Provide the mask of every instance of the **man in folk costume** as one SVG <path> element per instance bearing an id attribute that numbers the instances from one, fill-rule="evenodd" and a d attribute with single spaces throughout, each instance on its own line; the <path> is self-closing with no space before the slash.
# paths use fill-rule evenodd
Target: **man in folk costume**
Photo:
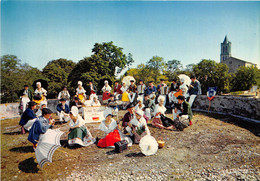
<path id="1" fill-rule="evenodd" d="M 51 117 L 52 111 L 50 109 L 46 108 L 45 107 L 42 111 L 42 116 L 41 116 L 38 118 L 37 118 L 29 132 L 28 140 L 33 143 L 33 148 L 36 149 L 38 141 L 39 141 L 40 135 L 46 133 L 46 131 L 54 125 L 55 121 L 56 120 L 50 119 Z"/>
<path id="2" fill-rule="evenodd" d="M 146 85 L 144 83 L 142 79 L 139 80 L 139 85 L 137 86 L 137 90 L 138 98 L 141 97 L 143 101 L 144 97 L 144 94 L 146 89 Z"/>
<path id="3" fill-rule="evenodd" d="M 63 97 L 61 100 L 60 98 L 60 102 L 57 106 L 57 112 L 59 119 L 60 122 L 63 122 L 64 119 L 64 122 L 68 122 L 70 118 L 69 115 L 70 111 L 69 107 L 66 103 L 66 101 Z"/>
<path id="4" fill-rule="evenodd" d="M 129 122 L 134 118 L 135 118 L 134 109 L 135 106 L 132 104 L 128 104 L 127 109 L 128 112 L 125 114 L 122 120 L 123 121 L 122 123 L 122 127 L 126 128 L 127 127 Z"/>
<path id="5" fill-rule="evenodd" d="M 177 99 L 178 99 L 178 103 L 176 105 L 174 110 L 173 111 L 173 115 L 174 125 L 176 128 L 177 129 L 181 131 L 185 128 L 192 124 L 191 119 L 192 121 L 192 113 L 191 108 L 188 102 L 185 101 L 185 97 L 183 96 L 178 96 Z"/>
<path id="6" fill-rule="evenodd" d="M 172 81 L 169 94 L 168 93 L 169 100 L 169 104 L 171 105 L 177 103 L 177 98 L 173 95 L 178 91 L 179 87 L 179 83 L 177 83 L 177 79 L 175 78 L 173 79 L 172 80 Z"/>
<path id="7" fill-rule="evenodd" d="M 121 87 L 122 87 L 117 80 L 116 82 L 115 80 L 114 90 L 113 88 L 114 92 L 115 93 L 113 93 L 115 97 L 116 100 L 119 100 L 121 95 L 122 95 L 123 91 L 122 93 Z"/>
<path id="8" fill-rule="evenodd" d="M 153 85 L 153 81 L 149 81 L 149 85 L 146 90 L 146 94 L 149 95 L 150 99 L 155 103 L 155 101 L 156 95 L 155 95 L 157 91 L 156 86 Z"/>
<path id="9" fill-rule="evenodd" d="M 86 93 L 91 101 L 92 99 L 93 101 L 93 96 L 96 95 L 97 91 L 97 89 L 95 85 L 93 85 L 93 83 L 90 79 L 89 84 L 86 89 L 87 89 L 86 92 Z"/>
<path id="10" fill-rule="evenodd" d="M 35 120 L 33 119 L 37 118 L 35 114 L 34 110 L 36 107 L 36 103 L 32 101 L 28 103 L 28 107 L 23 113 L 20 120 L 19 125 L 23 126 L 21 128 L 21 134 L 25 134 L 25 130 L 29 131 L 31 127 Z"/>
<path id="11" fill-rule="evenodd" d="M 69 106 L 70 95 L 68 91 L 66 86 L 62 88 L 64 89 L 60 92 L 59 91 L 58 97 L 59 101 L 61 99 L 65 99 L 66 100 L 66 104 Z"/>
<path id="12" fill-rule="evenodd" d="M 130 104 L 131 104 L 131 103 L 135 105 L 137 103 L 137 99 L 136 86 L 134 83 L 134 80 L 130 80 L 131 83 L 129 87 L 129 91 L 128 96 Z"/>
<path id="13" fill-rule="evenodd" d="M 150 120 L 152 116 L 152 114 L 154 111 L 155 105 L 154 101 L 151 100 L 148 94 L 145 94 L 144 97 L 144 101 L 143 103 L 145 107 L 144 108 L 144 113 Z"/>
<path id="14" fill-rule="evenodd" d="M 200 89 L 200 84 L 198 80 L 195 79 L 197 78 L 193 75 L 189 78 L 191 78 L 191 83 L 189 87 L 188 93 L 190 94 L 189 103 L 192 108 L 192 105 L 197 95 L 199 95 Z"/>
<path id="15" fill-rule="evenodd" d="M 164 79 L 160 79 L 160 83 L 157 87 L 158 94 L 158 98 L 160 95 L 165 98 L 164 101 L 164 107 L 166 103 L 166 96 L 168 93 L 167 84 L 164 83 L 165 80 Z"/>
<path id="16" fill-rule="evenodd" d="M 22 111 L 23 113 L 26 109 L 27 103 L 31 101 L 32 100 L 32 96 L 33 94 L 31 90 L 30 90 L 28 85 L 24 85 L 24 89 L 21 90 L 18 95 L 19 96 L 21 100 Z"/>

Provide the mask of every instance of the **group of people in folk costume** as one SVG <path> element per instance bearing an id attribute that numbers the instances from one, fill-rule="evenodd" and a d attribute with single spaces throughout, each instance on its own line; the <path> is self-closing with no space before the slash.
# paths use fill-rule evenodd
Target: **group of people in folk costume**
<path id="1" fill-rule="evenodd" d="M 83 146 L 87 146 L 95 142 L 100 147 L 112 147 L 116 141 L 127 140 L 130 146 L 133 143 L 138 143 L 143 136 L 151 134 L 147 125 L 147 121 L 152 119 L 152 125 L 160 129 L 177 130 L 182 130 L 192 124 L 191 120 L 192 116 L 191 106 L 195 98 L 200 92 L 200 85 L 194 76 L 191 76 L 191 85 L 187 86 L 182 79 L 179 84 L 174 78 L 169 89 L 162 78 L 160 83 L 156 88 L 151 80 L 147 88 L 142 79 L 136 87 L 133 79 L 128 87 L 124 81 L 121 86 L 117 80 L 115 83 L 114 90 L 111 94 L 112 89 L 107 81 L 104 82 L 102 101 L 106 102 L 107 108 L 104 112 L 104 119 L 100 124 L 98 128 L 105 133 L 102 139 L 96 138 L 95 140 L 85 125 L 84 113 L 88 106 L 101 106 L 97 96 L 97 89 L 90 80 L 87 91 L 83 88 L 81 80 L 79 81 L 75 96 L 72 103 L 69 102 L 70 95 L 66 87 L 59 93 L 58 97 L 60 102 L 57 106 L 57 113 L 60 122 L 69 122 L 70 130 L 68 137 L 68 141 L 69 145 L 73 145 L 78 144 Z M 21 98 L 28 98 L 27 102 L 28 108 L 24 110 L 19 124 L 22 126 L 22 133 L 24 134 L 26 129 L 29 133 L 28 140 L 32 142 L 35 149 L 40 135 L 45 133 L 47 129 L 51 128 L 55 122 L 51 117 L 52 111 L 47 108 L 47 100 L 46 102 L 47 91 L 41 87 L 41 83 L 37 82 L 37 87 L 34 94 L 40 96 L 38 100 L 31 101 L 33 92 L 29 90 L 26 84 L 21 94 Z M 123 117 L 121 126 L 119 120 L 115 121 L 112 117 L 114 111 L 118 111 L 120 108 L 127 109 L 127 113 Z M 166 112 L 169 105 L 172 110 L 172 119 L 165 116 Z M 37 103 L 41 106 L 35 111 Z M 187 97 L 191 97 L 188 104 Z M 121 104 L 117 103 L 121 100 Z M 167 109 L 165 106 L 167 101 Z M 122 130 L 119 129 L 122 126 Z"/>

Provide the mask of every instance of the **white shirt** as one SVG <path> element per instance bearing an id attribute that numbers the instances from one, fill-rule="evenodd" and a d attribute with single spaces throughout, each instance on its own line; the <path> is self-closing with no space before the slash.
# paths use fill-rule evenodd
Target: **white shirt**
<path id="1" fill-rule="evenodd" d="M 156 104 L 154 112 L 155 115 L 160 112 L 161 114 L 165 115 L 166 110 L 168 110 L 163 106 L 165 105 L 160 106 L 159 104 Z M 160 116 L 156 116 L 156 118 L 160 118 Z"/>
<path id="2" fill-rule="evenodd" d="M 105 85 L 102 89 L 103 92 L 109 92 L 113 89 L 108 85 L 106 87 Z"/>
<path id="3" fill-rule="evenodd" d="M 140 108 L 138 103 L 135 107 L 135 109 L 136 111 L 140 109 L 142 110 L 145 106 L 143 103 Z"/>
<path id="4" fill-rule="evenodd" d="M 69 126 L 71 127 L 75 127 L 76 126 L 80 127 L 84 125 L 85 125 L 83 118 L 82 118 L 79 114 L 76 122 L 74 122 L 71 118 L 70 121 Z"/>
<path id="5" fill-rule="evenodd" d="M 36 89 L 34 93 L 37 94 L 38 94 L 42 95 L 47 96 L 47 92 L 44 88 L 40 88 L 40 90 Z"/>
<path id="6" fill-rule="evenodd" d="M 91 106 L 101 106 L 99 99 L 96 104 L 94 101 L 92 101 Z"/>
<path id="7" fill-rule="evenodd" d="M 99 126 L 99 128 L 97 129 L 99 129 L 105 133 L 105 135 L 106 135 L 111 132 L 112 132 L 116 129 L 117 125 L 117 122 L 113 119 L 111 119 L 111 122 L 108 126 L 108 128 L 105 123 L 106 120 L 103 120 Z"/>
<path id="8" fill-rule="evenodd" d="M 146 85 L 144 84 L 142 85 L 138 85 L 137 88 L 138 94 L 143 93 L 144 93 L 145 89 L 146 89 Z"/>
<path id="9" fill-rule="evenodd" d="M 128 86 L 123 86 L 119 89 L 123 92 L 126 92 L 128 88 Z"/>
<path id="10" fill-rule="evenodd" d="M 81 89 L 77 88 L 76 90 L 76 94 L 85 94 L 85 92 L 86 92 L 84 88 L 82 87 Z"/>
<path id="11" fill-rule="evenodd" d="M 149 136 L 150 134 L 150 132 L 145 119 L 144 117 L 141 117 L 140 120 L 138 120 L 135 118 L 130 121 L 130 123 L 136 126 L 137 126 L 137 127 L 134 129 L 138 129 L 137 128 L 138 127 L 139 128 L 143 128 L 141 127 L 145 126 L 145 130 Z"/>
<path id="12" fill-rule="evenodd" d="M 68 91 L 61 91 L 60 93 L 59 91 L 58 98 L 58 99 L 65 98 L 65 99 L 69 99 L 70 97 L 70 95 Z M 63 97 L 62 98 L 62 96 L 63 96 Z M 65 96 L 65 97 L 64 98 L 64 96 Z"/>

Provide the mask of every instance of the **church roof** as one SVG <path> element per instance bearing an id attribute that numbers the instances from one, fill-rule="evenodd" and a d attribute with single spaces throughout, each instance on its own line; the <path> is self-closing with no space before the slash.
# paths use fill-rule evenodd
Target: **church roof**
<path id="1" fill-rule="evenodd" d="M 226 34 L 224 41 L 222 42 L 224 43 L 228 43 L 229 42 Z"/>
<path id="2" fill-rule="evenodd" d="M 234 57 L 230 57 L 226 60 L 228 61 L 232 60 L 236 61 L 240 61 L 254 65 L 256 65 L 256 64 L 242 60 Z"/>

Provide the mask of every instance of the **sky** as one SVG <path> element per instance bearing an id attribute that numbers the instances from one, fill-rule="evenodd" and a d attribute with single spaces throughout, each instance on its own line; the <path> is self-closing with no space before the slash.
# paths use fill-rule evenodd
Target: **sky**
<path id="1" fill-rule="evenodd" d="M 125 54 L 131 53 L 135 61 L 132 67 L 148 62 L 154 56 L 158 56 L 163 57 L 166 62 L 173 59 L 180 60 L 183 66 L 194 63 L 198 63 L 203 59 L 210 59 L 219 62 L 220 58 L 220 44 L 224 41 L 225 34 L 232 43 L 231 53 L 233 57 L 255 63 L 260 67 L 260 2 L 230 1 L 229 2 L 203 1 L 170 1 L 61 1 L 15 1 L 3 0 L 1 4 L 1 56 L 8 54 L 16 55 L 22 62 L 41 69 L 45 67 L 49 61 L 61 58 L 65 58 L 77 62 L 83 58 L 93 55 L 91 51 L 95 43 L 109 42 L 113 41 L 116 46 L 122 47 Z"/>

